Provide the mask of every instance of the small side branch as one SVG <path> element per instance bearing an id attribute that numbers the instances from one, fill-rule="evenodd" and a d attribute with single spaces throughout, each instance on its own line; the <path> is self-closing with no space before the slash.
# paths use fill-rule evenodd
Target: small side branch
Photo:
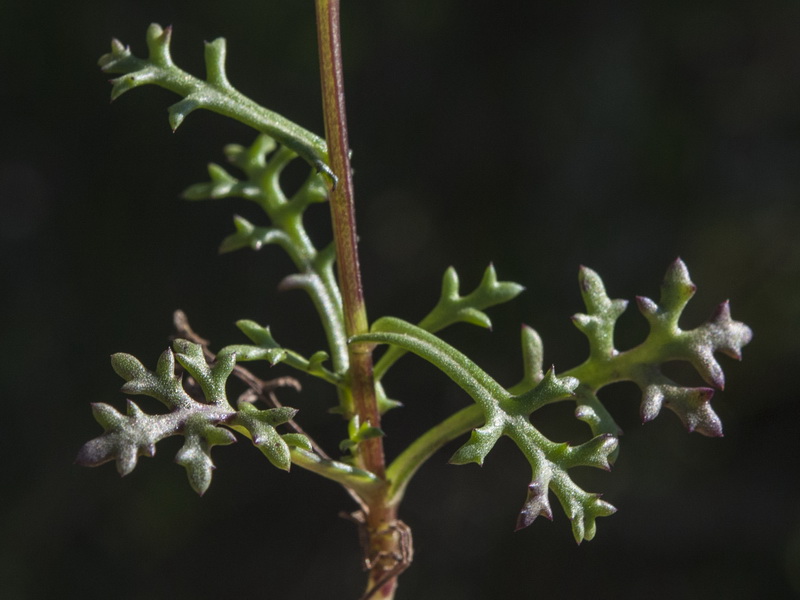
<path id="1" fill-rule="evenodd" d="M 246 384 L 249 388 L 243 395 L 245 401 L 252 402 L 259 399 L 271 407 L 279 408 L 283 406 L 275 395 L 274 390 L 284 387 L 290 387 L 298 391 L 302 389 L 299 381 L 291 377 L 286 376 L 270 380 L 262 380 L 247 369 L 237 364 L 231 373 Z M 173 323 L 178 337 L 186 339 L 200 345 L 207 360 L 212 361 L 216 359 L 216 355 L 209 349 L 210 342 L 195 332 L 190 326 L 187 315 L 181 310 L 176 310 L 173 315 Z M 325 459 L 331 459 L 327 454 L 293 419 L 287 423 L 296 433 L 306 436 L 315 452 Z"/>
<path id="2" fill-rule="evenodd" d="M 274 394 L 274 390 L 281 387 L 291 387 L 299 391 L 301 387 L 300 382 L 291 377 L 282 377 L 267 381 L 261 379 L 245 368 L 240 365 L 236 365 L 232 373 L 250 388 L 242 396 L 250 395 L 252 398 L 243 398 L 249 402 L 260 400 L 275 408 L 279 408 L 283 406 Z M 173 315 L 173 321 L 178 336 L 189 340 L 200 345 L 206 358 L 210 361 L 215 360 L 216 356 L 209 348 L 210 342 L 195 332 L 190 326 L 187 315 L 182 310 L 176 310 Z M 286 423 L 297 433 L 306 437 L 309 441 L 315 453 L 325 462 L 334 462 L 319 444 L 314 441 L 297 422 L 292 419 Z M 367 506 L 362 499 L 354 490 L 343 484 L 347 492 L 362 510 L 367 510 Z M 311 461 L 304 459 L 302 466 L 309 468 Z"/>

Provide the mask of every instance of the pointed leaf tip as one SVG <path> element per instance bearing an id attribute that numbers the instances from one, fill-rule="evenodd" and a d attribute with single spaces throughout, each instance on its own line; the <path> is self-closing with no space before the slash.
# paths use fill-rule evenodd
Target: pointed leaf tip
<path id="1" fill-rule="evenodd" d="M 497 427 L 493 427 L 488 424 L 480 428 L 475 429 L 471 432 L 470 439 L 453 454 L 449 461 L 452 464 L 461 465 L 471 463 L 475 463 L 482 466 L 486 456 L 491 450 L 502 434 L 502 431 Z"/>
<path id="2" fill-rule="evenodd" d="M 669 266 L 666 273 L 665 279 L 671 279 L 691 283 L 687 266 L 683 260 L 678 256 Z"/>
<path id="3" fill-rule="evenodd" d="M 592 291 L 598 284 L 603 287 L 602 281 L 598 273 L 592 269 L 583 265 L 579 266 L 579 285 L 582 292 L 585 293 Z"/>
<path id="4" fill-rule="evenodd" d="M 187 96 L 186 98 L 172 105 L 168 109 L 168 117 L 170 126 L 174 132 L 178 129 L 188 115 L 195 110 L 201 107 L 201 102 L 191 96 Z"/>
<path id="5" fill-rule="evenodd" d="M 528 490 L 526 500 L 518 516 L 516 524 L 515 531 L 518 531 L 531 525 L 539 516 L 543 516 L 549 520 L 553 521 L 553 515 L 548 496 L 548 486 L 538 481 L 532 481 L 528 486 Z"/>
<path id="6" fill-rule="evenodd" d="M 664 310 L 677 313 L 676 317 L 680 314 L 687 303 L 695 294 L 697 287 L 691 280 L 687 267 L 680 259 L 676 259 L 668 268 L 661 285 L 661 292 L 660 305 Z"/>

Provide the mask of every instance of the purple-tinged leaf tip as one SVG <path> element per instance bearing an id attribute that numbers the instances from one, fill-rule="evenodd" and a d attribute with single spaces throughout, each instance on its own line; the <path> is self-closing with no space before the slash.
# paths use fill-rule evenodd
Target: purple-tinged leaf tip
<path id="1" fill-rule="evenodd" d="M 528 491 L 526 500 L 518 516 L 516 524 L 515 531 L 518 531 L 531 525 L 538 516 L 543 516 L 549 520 L 553 519 L 552 509 L 549 502 L 547 485 L 537 481 L 532 481 L 528 486 Z"/>

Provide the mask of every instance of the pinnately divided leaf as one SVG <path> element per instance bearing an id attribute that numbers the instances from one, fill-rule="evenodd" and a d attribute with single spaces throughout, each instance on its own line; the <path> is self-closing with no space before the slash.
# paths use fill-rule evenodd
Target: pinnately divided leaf
<path id="1" fill-rule="evenodd" d="M 112 355 L 112 367 L 126 382 L 122 389 L 127 394 L 153 396 L 170 410 L 166 414 L 145 414 L 134 402 L 128 400 L 127 413 L 123 415 L 108 404 L 98 403 L 92 407 L 95 418 L 105 431 L 102 435 L 84 444 L 75 462 L 85 466 L 96 466 L 114 460 L 120 475 L 127 475 L 135 468 L 139 456 L 154 456 L 157 442 L 167 437 L 181 435 L 186 439 L 176 456 L 176 462 L 185 468 L 191 487 L 201 495 L 208 489 L 214 467 L 210 454 L 212 446 L 232 444 L 236 439 L 230 428 L 244 433 L 277 467 L 288 470 L 290 464 L 289 445 L 274 428 L 292 419 L 296 411 L 288 407 L 260 410 L 245 401 L 236 410 L 227 402 L 225 383 L 235 364 L 236 354 L 232 351 L 222 351 L 213 363 L 208 364 L 200 345 L 179 338 L 161 356 L 154 371 L 150 371 L 132 356 L 125 354 Z M 202 401 L 193 397 L 185 390 L 181 375 L 176 372 L 176 359 L 198 384 L 203 394 Z M 307 441 L 290 437 L 291 445 L 307 449 Z"/>
<path id="2" fill-rule="evenodd" d="M 269 327 L 264 327 L 251 320 L 239 320 L 235 325 L 252 341 L 253 345 L 242 344 L 227 347 L 221 352 L 231 352 L 235 354 L 238 361 L 267 360 L 273 365 L 281 361 L 296 369 L 323 379 L 335 385 L 340 383 L 340 377 L 321 365 L 330 357 L 323 351 L 319 351 L 307 359 L 296 352 L 287 349 L 281 348 L 272 336 Z"/>
<path id="3" fill-rule="evenodd" d="M 188 200 L 213 200 L 234 197 L 242 198 L 257 203 L 277 225 L 284 225 L 286 220 L 297 219 L 309 205 L 327 201 L 327 191 L 320 177 L 312 172 L 302 185 L 290 196 L 285 193 L 280 183 L 280 178 L 283 171 L 297 156 L 293 151 L 285 147 L 278 147 L 269 136 L 261 134 L 249 148 L 232 144 L 225 147 L 225 153 L 231 165 L 242 171 L 247 178 L 239 179 L 220 166 L 213 163 L 208 165 L 209 181 L 189 186 L 183 193 L 183 197 Z"/>
<path id="4" fill-rule="evenodd" d="M 292 419 L 298 410 L 289 407 L 285 407 L 263 410 L 259 410 L 248 402 L 240 402 L 238 406 L 239 411 L 230 421 L 231 426 L 237 429 L 243 429 L 245 434 L 252 439 L 253 443 L 270 461 L 275 467 L 289 471 L 291 464 L 291 458 L 289 445 L 275 429 L 279 425 L 286 423 Z M 294 440 L 294 444 L 307 446 L 307 440 Z"/>
<path id="5" fill-rule="evenodd" d="M 232 197 L 240 197 L 256 203 L 268 217 L 269 225 L 260 226 L 240 216 L 234 216 L 235 232 L 224 239 L 220 247 L 220 252 L 228 252 L 248 247 L 256 251 L 269 244 L 276 244 L 287 253 L 298 271 L 285 277 L 278 288 L 282 290 L 301 289 L 309 295 L 320 317 L 328 340 L 332 365 L 339 378 L 343 377 L 348 365 L 346 338 L 341 317 L 342 303 L 334 271 L 335 252 L 332 243 L 318 251 L 304 227 L 304 213 L 312 205 L 327 201 L 327 190 L 319 174 L 311 172 L 303 183 L 290 194 L 284 190 L 281 178 L 282 172 L 291 161 L 297 158 L 297 153 L 286 147 L 279 147 L 269 135 L 262 134 L 248 147 L 233 145 L 226 146 L 225 153 L 231 165 L 244 173 L 244 178 L 240 180 L 218 165 L 209 165 L 210 181 L 192 185 L 184 191 L 184 198 L 191 200 L 210 200 Z M 287 353 L 284 358 L 293 366 L 293 354 Z"/>
<path id="6" fill-rule="evenodd" d="M 513 282 L 498 282 L 495 268 L 491 264 L 485 271 L 482 279 L 477 288 L 465 296 L 461 296 L 459 290 L 460 285 L 457 273 L 453 267 L 448 268 L 443 277 L 440 299 L 432 311 L 420 322 L 418 326 L 430 332 L 436 332 L 456 322 L 465 322 L 491 329 L 491 320 L 482 310 L 490 307 L 510 301 L 523 291 L 525 287 Z"/>
<path id="7" fill-rule="evenodd" d="M 572 523 L 573 534 L 578 542 L 595 536 L 595 518 L 612 514 L 615 509 L 596 495 L 583 491 L 570 477 L 566 470 L 578 466 L 588 466 L 609 469 L 609 457 L 617 447 L 617 438 L 608 434 L 598 436 L 581 445 L 575 447 L 550 441 L 531 424 L 529 417 L 537 408 L 571 396 L 579 382 L 572 377 L 558 378 L 551 368 L 534 387 L 518 395 L 512 395 L 468 358 L 435 335 L 399 319 L 386 317 L 375 322 L 368 334 L 354 337 L 352 341 L 395 345 L 420 356 L 435 365 L 468 393 L 484 413 L 484 424 L 471 432 L 470 439 L 450 458 L 453 464 L 474 462 L 480 465 L 502 435 L 508 436 L 514 441 L 528 461 L 532 470 L 532 481 L 528 488 L 528 496 L 518 519 L 517 528 L 528 527 L 540 514 L 552 519 L 548 489 L 554 492 Z"/>
<path id="8" fill-rule="evenodd" d="M 225 68 L 226 42 L 221 37 L 205 45 L 206 80 L 199 79 L 182 70 L 174 64 L 170 53 L 171 27 L 163 28 L 157 24 L 151 24 L 146 35 L 149 54 L 148 59 L 141 59 L 133 55 L 129 48 L 117 40 L 113 40 L 110 53 L 103 55 L 98 62 L 104 72 L 122 75 L 112 81 L 112 101 L 130 90 L 143 85 L 153 84 L 168 89 L 184 98 L 169 108 L 169 120 L 173 129 L 177 129 L 191 112 L 200 107 L 235 119 L 273 138 L 300 156 L 319 172 L 325 173 L 334 186 L 338 177 L 330 170 L 326 144 L 324 140 L 282 116 L 261 106 L 235 89 L 228 80 Z"/>
<path id="9" fill-rule="evenodd" d="M 551 491 L 569 518 L 576 541 L 594 538 L 597 518 L 614 513 L 613 506 L 574 483 L 569 470 L 578 467 L 609 469 L 616 457 L 620 429 L 598 396 L 599 389 L 619 381 L 633 381 L 642 389 L 641 419 L 650 422 L 666 407 L 676 413 L 688 430 L 711 436 L 722 436 L 722 423 L 710 404 L 714 391 L 724 389 L 725 376 L 715 354 L 720 352 L 737 359 L 753 334 L 745 324 L 732 320 L 728 301 L 721 303 L 708 321 L 689 331 L 679 327 L 680 316 L 697 289 L 679 258 L 666 271 L 658 301 L 638 296 L 636 304 L 650 327 L 645 341 L 632 349 L 618 350 L 614 341 L 615 329 L 629 302 L 610 298 L 598 273 L 581 266 L 579 284 L 586 311 L 571 318 L 590 343 L 586 362 L 557 376 L 553 367 L 545 370 L 542 341 L 532 327 L 522 327 L 523 378 L 518 384 L 507 389 L 435 333 L 459 321 L 491 329 L 486 309 L 513 299 L 524 289 L 517 283 L 499 280 L 491 264 L 474 290 L 461 296 L 459 276 L 452 266 L 445 272 L 438 302 L 417 326 L 389 316 L 375 321 L 369 333 L 346 340 L 344 305 L 333 267 L 336 257 L 333 243 L 317 249 L 303 224 L 306 208 L 327 200 L 342 174 L 332 172 L 325 140 L 241 94 L 230 84 L 226 71 L 226 41 L 221 38 L 205 44 L 205 79 L 195 77 L 175 66 L 170 49 L 172 30 L 152 23 L 147 32 L 148 58 L 139 58 L 116 39 L 99 63 L 103 71 L 121 75 L 112 81 L 112 101 L 133 88 L 153 84 L 182 96 L 168 111 L 170 124 L 175 131 L 190 113 L 201 108 L 235 119 L 260 132 L 251 146 L 230 145 L 224 149 L 230 167 L 208 164 L 208 180 L 191 186 L 183 193 L 187 200 L 211 200 L 235 197 L 255 202 L 270 221 L 262 226 L 236 215 L 234 232 L 221 243 L 221 252 L 278 244 L 288 255 L 297 269 L 280 283 L 280 290 L 300 289 L 308 293 L 320 318 L 329 347 L 306 358 L 276 343 L 268 327 L 244 319 L 236 324 L 252 343 L 226 346 L 213 359 L 204 346 L 179 338 L 159 358 L 153 371 L 129 354 L 114 354 L 111 367 L 124 379 L 123 393 L 151 397 L 166 407 L 166 413 L 148 414 L 130 399 L 124 414 L 106 403 L 95 403 L 91 410 L 105 432 L 82 446 L 76 462 L 92 467 L 114 460 L 121 476 L 132 472 L 140 456 L 154 456 L 159 441 L 177 434 L 185 439 L 174 460 L 185 468 L 191 487 L 201 495 L 209 488 L 214 468 L 210 449 L 236 442 L 235 431 L 250 439 L 274 466 L 287 471 L 293 462 L 343 485 L 368 507 L 396 505 L 415 470 L 442 445 L 470 431 L 469 439 L 450 457 L 453 464 L 483 463 L 503 435 L 511 439 L 530 463 L 531 477 L 516 529 L 526 528 L 541 515 L 552 520 Z M 375 398 L 379 414 L 400 404 L 386 395 L 380 379 L 399 358 L 409 351 L 432 363 L 466 391 L 476 404 L 452 415 L 420 437 L 383 472 L 383 459 L 369 461 L 359 454 L 362 442 L 383 436 L 377 416 L 365 419 L 351 380 L 349 343 L 390 345 L 373 369 Z M 259 409 L 254 403 L 262 386 L 237 371 L 254 388 L 232 407 L 225 386 L 238 361 L 281 362 L 329 382 L 339 390 L 337 411 L 348 421 L 348 435 L 339 448 L 353 455 L 343 462 L 330 459 L 293 420 L 297 411 L 272 399 L 273 408 Z M 576 402 L 575 417 L 588 425 L 594 437 L 575 446 L 547 439 L 531 422 L 532 413 L 549 404 L 566 400 Z M 664 374 L 663 365 L 672 361 L 689 362 L 708 386 L 683 386 Z M 307 179 L 289 194 L 280 177 L 288 165 L 299 157 L 311 166 Z M 287 423 L 296 432 L 281 434 L 277 428 Z"/>
<path id="10" fill-rule="evenodd" d="M 514 282 L 506 281 L 498 281 L 494 266 L 489 264 L 478 287 L 465 296 L 460 296 L 460 286 L 458 274 L 453 267 L 448 268 L 443 277 L 440 297 L 435 307 L 418 323 L 418 327 L 428 332 L 435 333 L 457 322 L 464 322 L 491 329 L 491 320 L 483 310 L 512 300 L 524 290 L 523 286 Z M 406 351 L 400 346 L 391 346 L 375 366 L 375 378 L 380 379 L 388 370 Z"/>
<path id="11" fill-rule="evenodd" d="M 644 423 L 656 417 L 664 405 L 676 413 L 688 430 L 711 436 L 722 436 L 722 423 L 710 405 L 715 389 L 724 389 L 724 373 L 714 354 L 721 352 L 736 359 L 741 359 L 741 349 L 752 339 L 752 332 L 745 324 L 732 320 L 728 301 L 721 303 L 707 322 L 694 329 L 684 330 L 678 325 L 681 314 L 696 290 L 684 263 L 679 259 L 671 264 L 663 280 L 659 302 L 643 297 L 637 297 L 637 305 L 649 324 L 651 330 L 643 343 L 629 350 L 620 352 L 613 345 L 613 334 L 616 321 L 627 305 L 623 300 L 610 300 L 599 276 L 591 269 L 582 268 L 579 279 L 587 313 L 574 316 L 573 321 L 590 341 L 590 355 L 586 362 L 565 373 L 580 379 L 584 402 L 579 406 L 578 417 L 590 424 L 594 430 L 603 429 L 613 431 L 614 424 L 594 394 L 605 385 L 619 381 L 634 381 L 642 390 L 641 416 Z M 695 387 L 683 386 L 664 375 L 660 366 L 670 361 L 688 361 L 711 387 Z"/>

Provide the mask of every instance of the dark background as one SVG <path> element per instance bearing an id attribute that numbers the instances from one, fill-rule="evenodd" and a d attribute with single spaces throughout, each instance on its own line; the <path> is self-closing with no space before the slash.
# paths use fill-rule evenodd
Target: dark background
<path id="1" fill-rule="evenodd" d="M 530 472 L 510 443 L 501 443 L 483 468 L 446 465 L 451 446 L 427 464 L 411 487 L 401 515 L 415 530 L 415 566 L 402 578 L 399 598 L 782 598 L 800 592 L 800 517 L 797 442 L 800 305 L 800 3 L 792 1 L 534 2 L 443 0 L 344 0 L 345 66 L 365 283 L 370 314 L 419 318 L 434 304 L 444 268 L 456 266 L 468 291 L 491 260 L 502 278 L 524 283 L 527 293 L 493 312 L 494 332 L 459 325 L 446 336 L 506 385 L 519 379 L 518 325 L 525 321 L 542 333 L 548 362 L 563 370 L 584 360 L 586 343 L 567 317 L 583 309 L 575 281 L 582 263 L 602 273 L 612 297 L 656 296 L 664 269 L 678 255 L 686 261 L 699 290 L 681 323 L 695 327 L 725 298 L 756 334 L 741 363 L 722 357 L 729 384 L 713 401 L 726 426 L 722 440 L 686 434 L 671 412 L 641 427 L 636 388 L 622 385 L 607 389 L 604 397 L 626 432 L 614 471 L 577 473 L 579 480 L 619 508 L 618 515 L 600 520 L 596 540 L 576 546 L 562 512 L 519 533 L 512 532 Z M 188 204 L 177 199 L 184 186 L 205 179 L 206 161 L 221 161 L 224 143 L 251 143 L 253 132 L 211 113 L 195 112 L 175 135 L 169 130 L 165 110 L 177 97 L 156 88 L 137 89 L 109 106 L 109 86 L 94 65 L 114 35 L 143 55 L 147 23 L 174 24 L 173 56 L 182 68 L 202 74 L 202 40 L 229 38 L 229 78 L 243 92 L 315 131 L 322 132 L 312 1 L 92 1 L 64 4 L 5 2 L 0 9 L 3 119 L 0 175 L 2 284 L 0 594 L 4 598 L 356 598 L 362 586 L 356 531 L 336 514 L 353 504 L 335 485 L 296 469 L 289 475 L 275 470 L 247 442 L 213 451 L 218 469 L 206 497 L 196 497 L 172 459 L 180 444 L 176 438 L 160 443 L 158 455 L 121 480 L 110 464 L 93 471 L 71 464 L 82 442 L 99 434 L 89 402 L 124 403 L 107 355 L 125 350 L 152 366 L 167 343 L 172 309 L 183 308 L 216 347 L 244 340 L 232 324 L 241 317 L 271 324 L 277 339 L 307 354 L 323 344 L 311 310 L 301 293 L 274 290 L 290 265 L 276 248 L 219 256 L 215 250 L 236 211 L 257 218 L 250 206 L 234 202 Z M 407 404 L 384 420 L 389 454 L 469 400 L 452 383 L 419 360 L 407 358 L 387 381 L 390 393 Z M 301 409 L 301 422 L 332 449 L 344 433 L 336 418 L 323 412 L 332 402 L 329 389 L 306 381 L 303 395 L 286 392 L 282 401 Z M 587 434 L 565 405 L 543 412 L 536 421 L 550 437 L 578 442 Z M 645 335 L 643 321 L 632 306 L 621 321 L 617 347 L 628 348 Z M 327 243 L 326 209 L 316 207 L 309 227 L 319 244 Z"/>

